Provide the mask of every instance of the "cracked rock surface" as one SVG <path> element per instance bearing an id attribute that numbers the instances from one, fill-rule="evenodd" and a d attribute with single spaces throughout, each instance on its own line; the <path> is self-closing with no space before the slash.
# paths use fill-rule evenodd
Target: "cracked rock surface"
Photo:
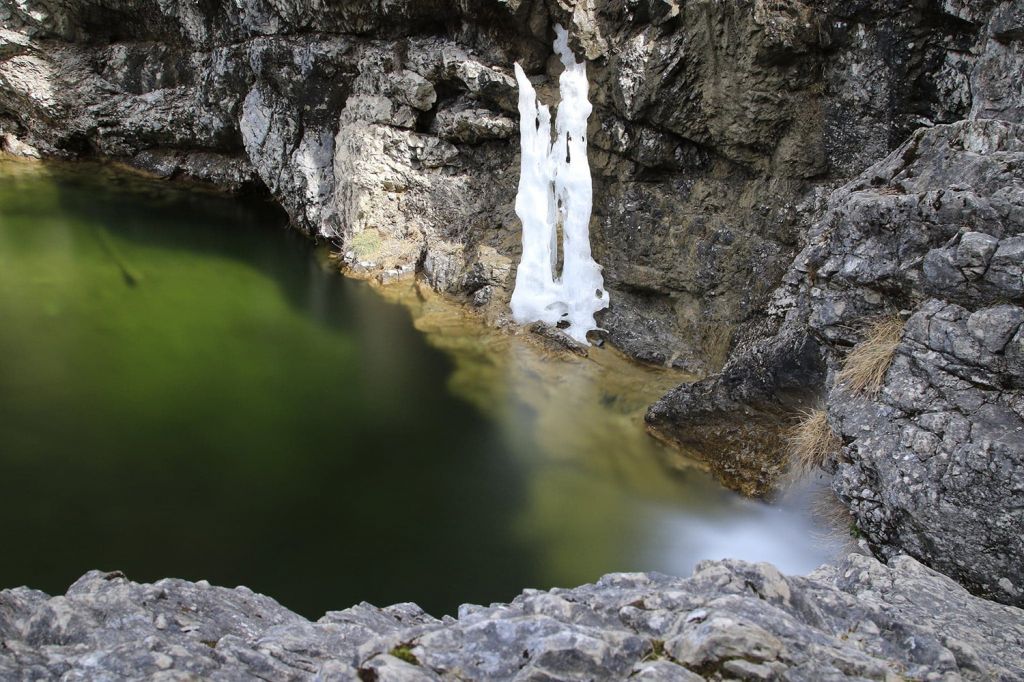
<path id="1" fill-rule="evenodd" d="M 411 603 L 379 608 L 365 603 L 309 621 L 245 587 L 230 589 L 172 579 L 137 585 L 118 573 L 89 572 L 57 598 L 24 587 L 0 592 L 0 676 L 9 680 L 150 678 L 155 679 L 435 680 L 440 679 L 541 680 L 641 679 L 645 680 L 760 679 L 943 679 L 1012 680 L 1024 677 L 1024 611 L 974 597 L 957 584 L 906 556 L 893 557 L 887 565 L 857 554 L 805 577 L 783 576 L 772 565 L 727 561 L 701 563 L 689 579 L 653 574 L 611 574 L 592 584 L 571 589 L 527 590 L 509 604 L 461 607 L 457 618 L 435 619 Z"/>

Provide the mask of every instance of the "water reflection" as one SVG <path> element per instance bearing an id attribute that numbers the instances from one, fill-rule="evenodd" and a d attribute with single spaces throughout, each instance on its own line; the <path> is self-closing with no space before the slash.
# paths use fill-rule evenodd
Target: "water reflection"
<path id="1" fill-rule="evenodd" d="M 825 481 L 809 480 L 787 491 L 772 505 L 739 496 L 721 487 L 697 462 L 669 455 L 664 444 L 645 433 L 642 417 L 648 405 L 684 379 L 679 373 L 637 366 L 610 348 L 592 348 L 588 359 L 553 352 L 485 327 L 475 318 L 415 282 L 382 287 L 382 295 L 405 304 L 429 343 L 445 351 L 456 363 L 448 388 L 477 405 L 495 421 L 505 446 L 528 472 L 526 508 L 516 528 L 522 541 L 540 549 L 538 570 L 557 584 L 572 584 L 594 579 L 593 566 L 615 566 L 614 570 L 653 570 L 687 576 L 700 560 L 724 558 L 771 561 L 787 572 L 804 573 L 851 547 L 844 527 L 835 528 L 831 520 L 814 518 L 816 508 L 829 499 Z"/>

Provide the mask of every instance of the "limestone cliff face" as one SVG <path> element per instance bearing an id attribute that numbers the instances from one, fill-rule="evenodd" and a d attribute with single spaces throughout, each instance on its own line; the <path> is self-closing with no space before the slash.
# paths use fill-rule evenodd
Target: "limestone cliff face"
<path id="1" fill-rule="evenodd" d="M 559 68 L 549 49 L 555 21 L 570 27 L 574 48 L 588 58 L 595 108 L 590 134 L 595 182 L 594 250 L 616 301 L 603 322 L 615 344 L 641 360 L 706 373 L 719 367 L 742 324 L 757 320 L 810 222 L 820 194 L 885 155 L 920 125 L 1008 111 L 1019 105 L 1005 95 L 1009 55 L 989 45 L 990 11 L 950 3 L 757 1 L 497 2 L 482 0 L 415 2 L 160 1 L 2 0 L 0 123 L 5 134 L 49 154 L 113 156 L 166 176 L 186 175 L 233 189 L 266 188 L 284 206 L 299 230 L 339 240 L 357 268 L 399 274 L 420 268 L 435 287 L 503 310 L 519 248 L 518 223 L 511 208 L 516 184 L 517 125 L 511 63 L 520 60 L 549 95 Z"/>
<path id="2" fill-rule="evenodd" d="M 1021 604 L 1021 547 L 1009 534 L 1021 525 L 1020 367 L 1017 358 L 1022 223 L 1019 130 L 1024 114 L 1024 5 L 1018 0 L 588 0 L 351 0 L 0 0 L 0 134 L 8 151 L 59 156 L 96 155 L 118 159 L 167 177 L 185 176 L 234 190 L 270 192 L 302 232 L 337 242 L 351 269 L 387 277 L 419 271 L 435 287 L 481 307 L 490 319 L 501 322 L 519 252 L 519 226 L 514 214 L 518 141 L 512 61 L 521 61 L 543 97 L 553 92 L 558 62 L 549 58 L 553 23 L 569 26 L 573 48 L 588 58 L 595 112 L 589 133 L 595 189 L 592 241 L 614 303 L 603 319 L 612 343 L 637 359 L 717 376 L 676 390 L 652 408 L 648 421 L 666 437 L 715 454 L 711 464 L 749 492 L 765 493 L 783 465 L 777 423 L 825 394 L 834 428 L 845 442 L 835 486 L 880 554 L 905 548 L 985 594 Z M 863 319 L 890 308 L 909 316 L 906 334 L 880 400 L 848 399 L 836 392 L 832 378 Z M 951 526 L 929 510 L 944 504 L 972 522 Z M 981 530 L 994 517 L 998 530 Z"/>
<path id="3" fill-rule="evenodd" d="M 998 116 L 921 128 L 896 150 L 830 195 L 767 309 L 762 338 L 737 345 L 722 372 L 696 384 L 679 387 L 648 410 L 647 421 L 675 441 L 725 452 L 713 463 L 753 472 L 759 493 L 770 489 L 785 463 L 786 445 L 772 426 L 803 408 L 823 404 L 840 445 L 825 464 L 835 475 L 833 487 L 876 552 L 884 556 L 905 552 L 957 579 L 979 593 L 1007 603 L 1024 604 L 1024 547 L 1019 530 L 1024 522 L 1024 334 L 1020 331 L 1024 315 L 1024 127 L 1021 123 L 1019 86 L 994 75 L 992 64 L 1015 62 L 1018 75 L 1024 50 L 1019 41 L 1024 20 L 1020 3 L 994 6 L 986 27 L 992 37 L 973 70 L 971 116 Z M 883 316 L 900 316 L 906 323 L 877 396 L 855 391 L 838 377 L 850 350 L 862 341 L 865 323 Z"/>

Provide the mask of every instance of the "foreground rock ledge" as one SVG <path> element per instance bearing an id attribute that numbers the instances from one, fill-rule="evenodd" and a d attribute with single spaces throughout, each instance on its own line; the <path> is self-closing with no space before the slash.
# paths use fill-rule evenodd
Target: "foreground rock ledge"
<path id="1" fill-rule="evenodd" d="M 217 679 L 420 680 L 453 679 L 580 680 L 633 678 L 643 680 L 729 679 L 786 680 L 869 679 L 1024 680 L 1024 611 L 972 596 L 955 582 L 902 555 L 888 564 L 853 553 L 835 566 L 826 566 L 806 577 L 781 575 L 772 565 L 730 561 L 703 562 L 688 580 L 656 574 L 612 574 L 578 589 L 527 590 L 509 605 L 462 606 L 458 618 L 435 619 L 411 603 L 381 609 L 365 603 L 309 621 L 245 587 L 229 589 L 169 578 L 153 584 L 135 584 L 119 573 L 89 572 L 56 598 L 26 587 L 0 591 L 0 679 L 9 680 L 65 679 Z"/>

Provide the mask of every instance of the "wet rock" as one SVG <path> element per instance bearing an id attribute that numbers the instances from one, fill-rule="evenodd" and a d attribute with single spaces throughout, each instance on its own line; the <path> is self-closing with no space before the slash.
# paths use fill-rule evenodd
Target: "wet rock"
<path id="1" fill-rule="evenodd" d="M 17 157 L 34 158 L 41 158 L 40 152 L 35 148 L 21 141 L 14 135 L 10 133 L 3 133 L 0 137 L 0 150 Z"/>
<path id="2" fill-rule="evenodd" d="M 679 386 L 652 405 L 644 416 L 648 425 L 709 467 L 724 484 L 745 494 L 762 497 L 772 493 L 788 462 L 783 430 L 788 427 L 793 414 L 815 406 L 820 385 L 825 379 L 825 366 L 818 342 L 808 334 L 792 331 L 782 333 L 749 349 L 744 355 L 734 357 L 718 375 L 698 382 Z"/>
<path id="3" fill-rule="evenodd" d="M 264 186 L 246 156 L 229 156 L 212 152 L 181 152 L 176 150 L 152 149 L 137 154 L 128 161 L 132 166 L 166 179 L 186 179 L 215 186 L 233 192 L 257 192 Z"/>
<path id="4" fill-rule="evenodd" d="M 609 340 L 618 348 L 637 360 L 648 364 L 686 370 L 696 373 L 702 372 L 706 367 L 707 356 L 697 362 L 691 353 L 686 352 L 684 338 L 679 329 L 679 317 L 677 309 L 684 306 L 667 296 L 649 295 L 624 290 L 616 292 L 614 305 L 599 316 L 600 325 L 609 330 Z M 723 340 L 718 354 L 724 354 L 727 345 Z M 711 350 L 709 343 L 704 347 L 705 351 Z"/>
<path id="5" fill-rule="evenodd" d="M 585 358 L 588 354 L 587 347 L 566 334 L 558 327 L 542 322 L 535 322 L 527 326 L 527 330 L 543 341 L 555 350 L 567 351 Z"/>
<path id="6" fill-rule="evenodd" d="M 463 274 L 464 260 L 464 250 L 461 244 L 442 243 L 434 245 L 425 252 L 423 263 L 423 272 L 428 282 L 436 289 L 442 291 L 453 290 L 459 286 L 459 277 Z"/>

